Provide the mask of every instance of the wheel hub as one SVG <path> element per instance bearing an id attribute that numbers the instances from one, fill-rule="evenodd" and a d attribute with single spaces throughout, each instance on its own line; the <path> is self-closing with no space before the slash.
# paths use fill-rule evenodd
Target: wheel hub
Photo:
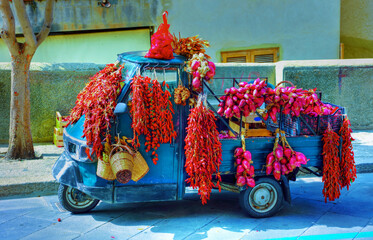
<path id="1" fill-rule="evenodd" d="M 251 208 L 258 212 L 262 212 L 263 213 L 271 210 L 275 205 L 277 201 L 278 196 L 276 191 L 272 185 L 267 183 L 260 183 L 254 187 L 250 193 L 248 201 Z"/>
<path id="2" fill-rule="evenodd" d="M 84 208 L 91 204 L 94 200 L 95 199 L 93 199 L 84 193 L 74 188 L 69 187 L 67 191 L 66 192 L 66 198 L 68 202 L 76 208 Z"/>
<path id="3" fill-rule="evenodd" d="M 265 188 L 259 188 L 254 194 L 253 199 L 255 203 L 261 206 L 263 206 L 269 202 L 270 198 L 270 192 Z"/>

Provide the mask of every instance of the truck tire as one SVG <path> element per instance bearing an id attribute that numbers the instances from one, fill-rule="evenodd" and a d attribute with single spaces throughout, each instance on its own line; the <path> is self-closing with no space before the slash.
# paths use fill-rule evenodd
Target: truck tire
<path id="1" fill-rule="evenodd" d="M 240 204 L 242 209 L 250 216 L 254 218 L 261 218 L 270 217 L 277 213 L 281 209 L 284 199 L 282 189 L 278 181 L 268 177 L 262 177 L 257 180 L 254 188 L 247 187 L 249 188 L 240 192 Z"/>
<path id="2" fill-rule="evenodd" d="M 59 185 L 58 194 L 58 198 L 60 203 L 64 208 L 72 213 L 84 213 L 89 211 L 93 209 L 99 202 L 99 200 L 91 198 L 91 197 L 75 188 L 61 184 Z"/>

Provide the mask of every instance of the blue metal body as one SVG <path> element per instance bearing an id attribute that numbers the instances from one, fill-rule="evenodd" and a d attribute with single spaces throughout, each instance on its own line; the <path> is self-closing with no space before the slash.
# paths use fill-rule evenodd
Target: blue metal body
<path id="1" fill-rule="evenodd" d="M 64 132 L 64 142 L 65 150 L 53 167 L 53 175 L 58 182 L 75 188 L 95 198 L 109 203 L 126 202 L 165 201 L 182 199 L 184 194 L 186 174 L 184 170 L 185 157 L 184 152 L 184 139 L 186 134 L 185 129 L 187 124 L 188 106 L 174 105 L 175 113 L 173 117 L 175 129 L 179 136 L 171 143 L 161 144 L 157 151 L 159 158 L 158 165 L 153 165 L 151 155 L 144 150 L 144 138 L 140 138 L 141 146 L 139 150 L 147 162 L 150 169 L 146 176 L 137 182 L 131 181 L 125 185 L 115 181 L 108 181 L 96 176 L 96 163 L 88 160 L 85 151 L 87 147 L 83 132 L 84 116 L 76 123 L 67 127 Z M 127 103 L 129 97 L 131 80 L 137 71 L 143 72 L 147 69 L 166 69 L 182 73 L 181 78 L 185 87 L 188 85 L 187 76 L 183 70 L 185 59 L 179 56 L 172 60 L 156 60 L 143 57 L 145 53 L 139 52 L 119 54 L 118 59 L 125 67 L 122 72 L 124 83 L 118 102 Z M 301 136 L 299 137 L 289 137 L 288 141 L 295 151 L 303 152 L 310 160 L 308 165 L 321 167 L 322 163 L 322 147 L 321 136 Z M 259 177 L 264 169 L 266 155 L 273 149 L 274 137 L 255 137 L 246 139 L 246 147 L 252 154 L 255 168 Z M 236 139 L 222 139 L 223 160 L 220 168 L 221 174 L 234 174 L 235 170 L 233 153 L 235 148 L 241 146 L 241 141 Z M 133 133 L 131 127 L 132 120 L 128 112 L 116 116 L 115 120 L 112 124 L 111 133 L 114 137 L 118 135 L 133 138 Z M 290 196 L 289 188 L 285 186 L 285 191 Z"/>

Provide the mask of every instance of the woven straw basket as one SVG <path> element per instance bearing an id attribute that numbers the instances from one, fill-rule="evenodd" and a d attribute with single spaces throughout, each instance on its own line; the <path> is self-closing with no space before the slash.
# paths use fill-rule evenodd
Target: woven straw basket
<path id="1" fill-rule="evenodd" d="M 99 159 L 97 165 L 97 170 L 96 172 L 97 176 L 110 181 L 115 180 L 115 175 L 113 174 L 111 165 L 109 161 L 108 162 L 108 158 L 107 154 L 103 153 L 103 159 Z"/>
<path id="2" fill-rule="evenodd" d="M 133 156 L 134 166 L 133 170 L 132 171 L 132 180 L 137 182 L 147 174 L 149 170 L 149 167 L 147 163 L 139 151 L 136 151 L 131 147 L 129 145 L 126 141 L 126 137 L 124 137 L 124 141 L 121 141 L 121 144 L 122 142 L 124 148 Z"/>
<path id="3" fill-rule="evenodd" d="M 134 155 L 134 167 L 132 173 L 132 179 L 133 181 L 137 181 L 144 177 L 148 172 L 149 171 L 149 167 L 147 163 L 139 151 L 137 151 Z"/>
<path id="4" fill-rule="evenodd" d="M 109 159 L 113 173 L 116 177 L 117 181 L 124 184 L 129 182 L 130 181 L 132 177 L 132 173 L 134 165 L 133 157 L 129 152 L 125 151 L 122 150 L 122 146 L 117 146 L 112 149 Z M 116 152 L 114 152 L 118 149 L 121 149 L 120 151 Z"/>

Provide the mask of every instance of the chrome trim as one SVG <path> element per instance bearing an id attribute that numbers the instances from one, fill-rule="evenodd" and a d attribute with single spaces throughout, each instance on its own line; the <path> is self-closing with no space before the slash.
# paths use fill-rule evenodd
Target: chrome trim
<path id="1" fill-rule="evenodd" d="M 87 157 L 80 157 L 82 156 L 82 152 L 85 156 L 86 154 L 83 149 L 87 148 L 91 148 L 86 144 L 86 142 L 75 138 L 68 134 L 65 127 L 63 133 L 63 137 L 64 147 L 66 152 L 72 159 L 76 161 L 88 163 L 92 163 L 97 162 L 97 157 L 94 156 L 92 159 L 94 161 L 92 161 Z M 74 154 L 69 152 L 69 146 L 68 148 L 69 143 L 75 144 L 76 146 L 76 153 Z"/>

